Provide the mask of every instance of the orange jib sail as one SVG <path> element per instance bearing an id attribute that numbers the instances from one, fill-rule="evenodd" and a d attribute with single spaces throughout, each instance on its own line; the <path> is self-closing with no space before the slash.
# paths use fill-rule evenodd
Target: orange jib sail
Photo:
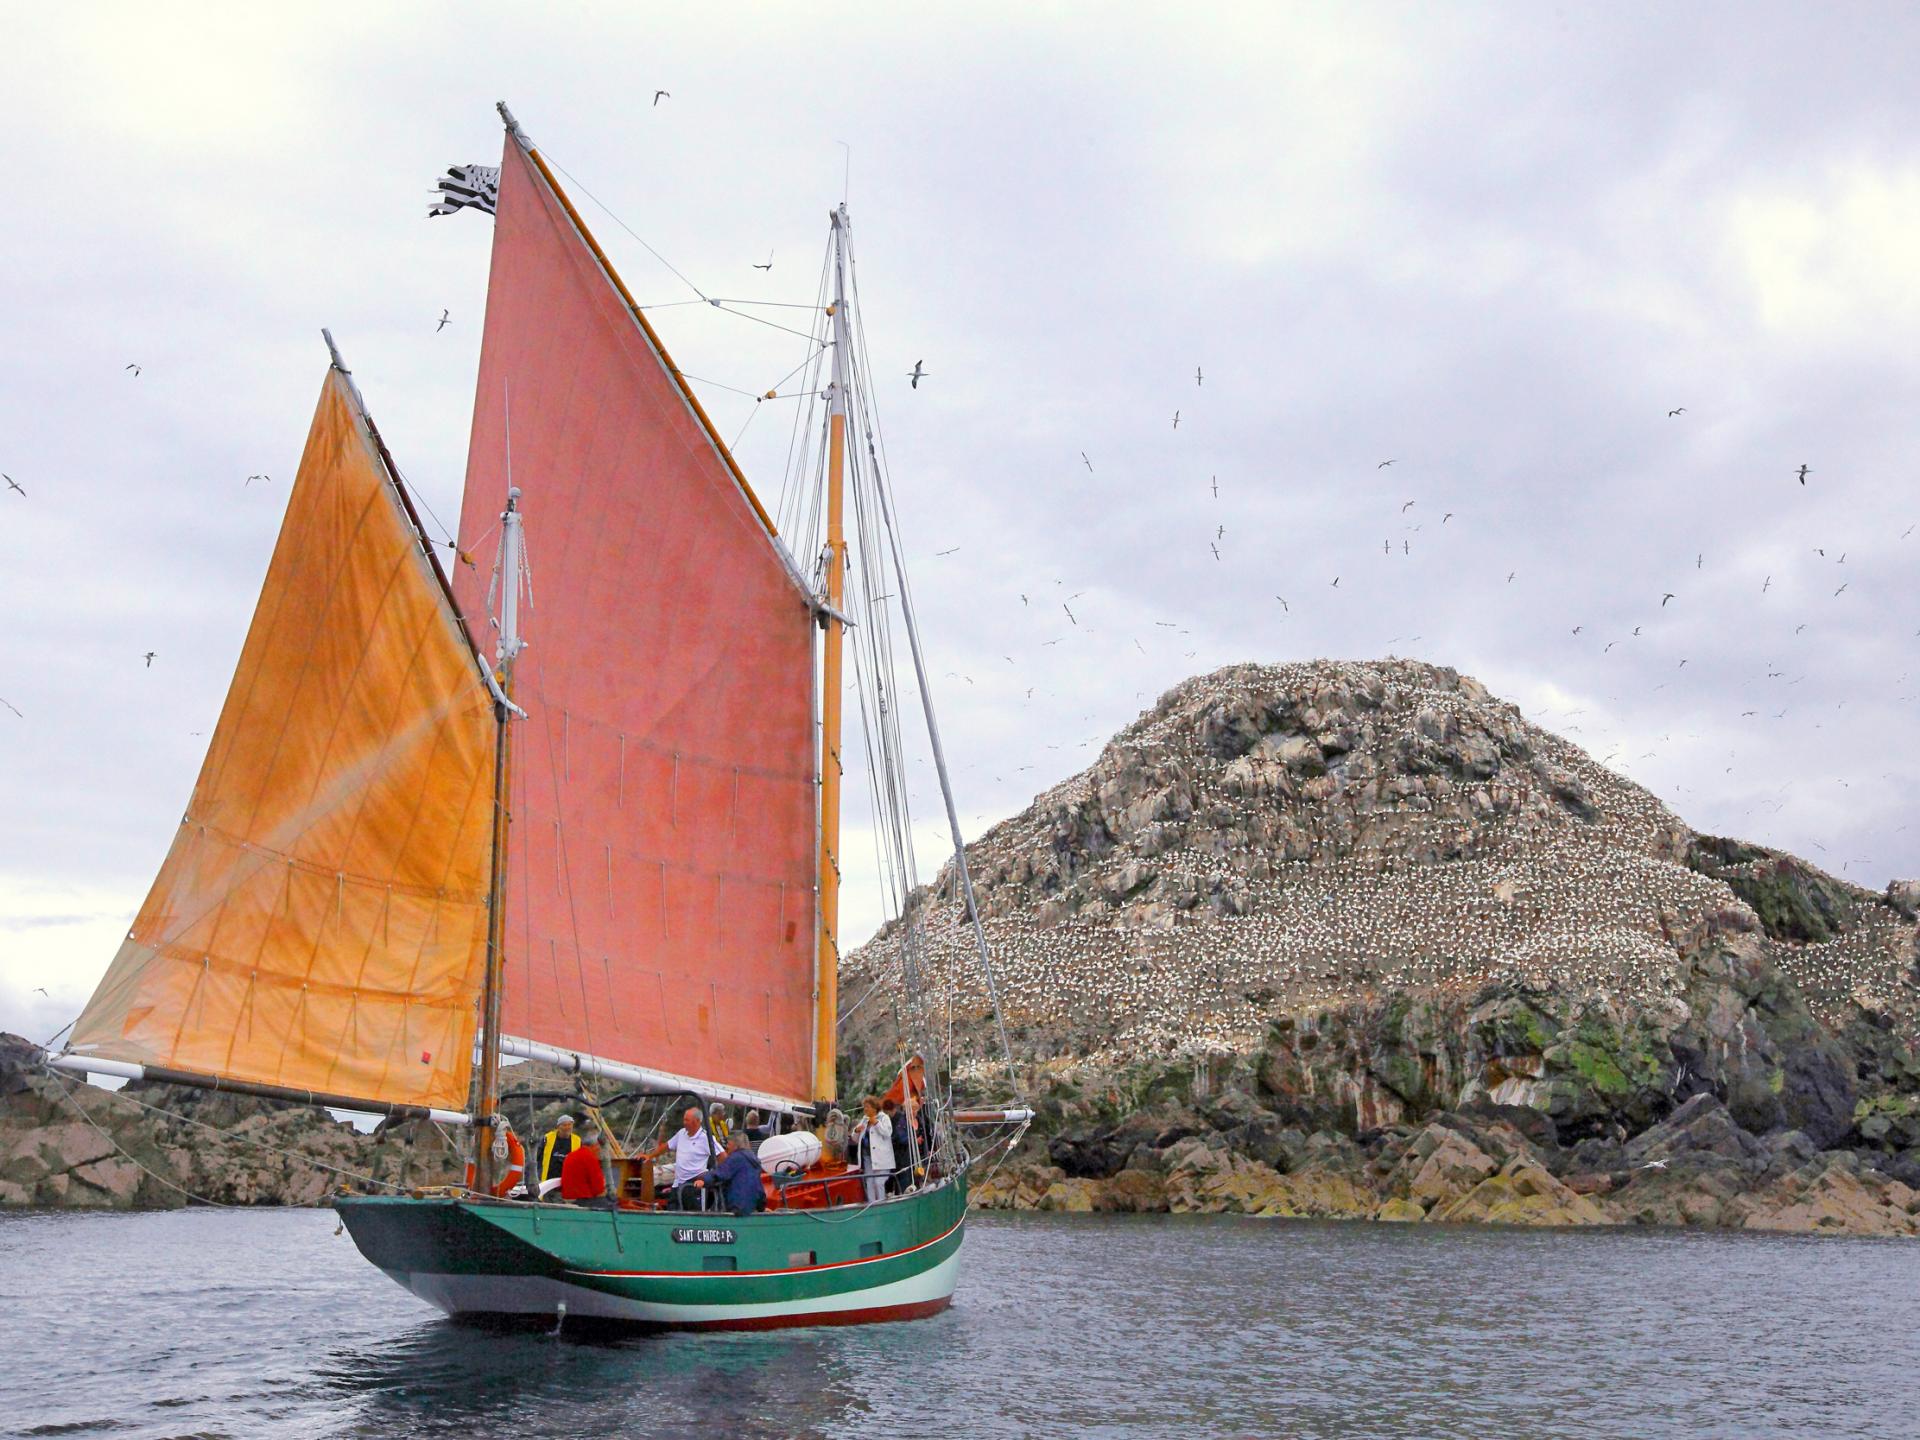
<path id="1" fill-rule="evenodd" d="M 529 714 L 514 725 L 506 901 L 503 1033 L 629 1065 L 798 1098 L 810 1094 L 814 943 L 815 789 L 812 608 L 757 506 L 540 163 L 510 133 L 502 171 L 461 533 L 469 551 L 495 526 L 510 475 L 522 492 L 532 583 L 513 697 Z M 486 613 L 486 574 L 461 568 L 454 582 L 463 613 L 475 621 Z"/>
<path id="2" fill-rule="evenodd" d="M 335 368 L 328 375 L 242 655 L 188 808 L 158 877 L 128 936 L 73 1030 L 72 1053 L 396 1105 L 465 1109 L 485 948 L 495 723 L 481 671 L 399 498 L 346 376 Z"/>

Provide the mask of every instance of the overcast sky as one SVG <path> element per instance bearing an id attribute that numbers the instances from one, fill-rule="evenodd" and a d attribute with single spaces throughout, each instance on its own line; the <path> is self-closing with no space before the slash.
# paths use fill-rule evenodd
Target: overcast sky
<path id="1" fill-rule="evenodd" d="M 502 96 L 546 153 L 709 295 L 810 301 L 833 202 L 848 188 L 875 369 L 942 718 L 971 835 L 1091 759 L 1100 741 L 1186 675 L 1237 661 L 1405 654 L 1459 667 L 1659 794 L 1693 825 L 1792 849 L 1862 885 L 1920 873 L 1920 470 L 1920 13 L 1907 6 L 918 6 L 889 13 L 809 6 L 319 7 L 249 5 L 170 19 L 151 5 L 13 8 L 0 68 L 9 136 L 0 262 L 0 467 L 28 492 L 0 491 L 0 698 L 0 794 L 0 1027 L 43 1038 L 75 1014 L 111 956 L 171 839 L 236 660 L 326 364 L 317 330 L 331 325 L 402 468 L 449 526 L 458 509 L 491 234 L 484 216 L 423 219 L 432 180 L 450 162 L 498 163 Z M 766 390 L 799 359 L 797 339 L 692 305 L 654 314 L 685 370 L 751 393 Z M 712 384 L 704 397 L 750 474 L 777 491 L 788 420 Z M 599 208 L 582 207 L 643 302 L 692 294 Z M 855 878 L 850 939 L 877 921 L 873 886 Z"/>

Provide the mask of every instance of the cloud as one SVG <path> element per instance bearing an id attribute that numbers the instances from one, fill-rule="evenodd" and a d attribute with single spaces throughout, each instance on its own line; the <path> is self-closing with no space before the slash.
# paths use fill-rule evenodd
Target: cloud
<path id="1" fill-rule="evenodd" d="M 1759 5 L 1649 15 L 1234 6 L 1189 16 L 943 7 L 840 24 L 828 64 L 809 17 L 771 9 L 672 20 L 613 6 L 542 18 L 503 5 L 377 15 L 237 8 L 178 19 L 136 6 L 37 13 L 0 63 L 13 121 L 6 267 L 0 267 L 0 465 L 31 493 L 0 496 L 9 613 L 0 640 L 0 741 L 14 785 L 0 851 L 0 1009 L 50 1030 L 34 986 L 78 1002 L 110 956 L 172 834 L 237 655 L 324 365 L 316 330 L 331 324 L 416 491 L 450 525 L 457 511 L 488 256 L 484 219 L 423 220 L 430 180 L 446 163 L 492 157 L 500 95 L 581 183 L 703 287 L 765 299 L 811 299 L 831 203 L 850 179 L 863 300 L 937 700 L 969 834 L 1090 761 L 1102 740 L 1187 674 L 1238 660 L 1406 653 L 1464 669 L 1622 768 L 1697 825 L 1799 850 L 1866 884 L 1920 871 L 1913 718 L 1920 687 L 1914 491 L 1917 174 L 1900 141 L 1920 119 L 1906 65 L 1920 18 L 1888 9 L 1855 33 L 1795 7 Z M 793 367 L 800 341 L 693 305 L 655 314 L 685 369 L 756 394 Z M 705 398 L 761 489 L 778 501 L 789 417 L 712 386 Z M 687 300 L 687 289 L 590 201 L 585 210 L 644 302 Z M 922 879 L 947 849 L 923 738 L 911 735 Z M 882 913 L 872 879 L 852 881 L 850 939 Z M 856 785 L 847 853 L 868 854 Z M 894 379 L 923 357 L 932 378 L 915 392 Z"/>

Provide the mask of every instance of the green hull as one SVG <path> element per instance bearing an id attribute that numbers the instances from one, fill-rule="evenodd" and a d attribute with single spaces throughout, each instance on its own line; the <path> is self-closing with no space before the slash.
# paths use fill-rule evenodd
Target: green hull
<path id="1" fill-rule="evenodd" d="M 932 1188 L 870 1206 L 822 1211 L 777 1211 L 748 1217 L 602 1210 L 472 1199 L 353 1197 L 335 1203 L 362 1255 L 414 1293 L 456 1317 L 560 1316 L 649 1327 L 745 1329 L 906 1319 L 936 1313 L 951 1301 L 967 1207 L 963 1175 Z"/>

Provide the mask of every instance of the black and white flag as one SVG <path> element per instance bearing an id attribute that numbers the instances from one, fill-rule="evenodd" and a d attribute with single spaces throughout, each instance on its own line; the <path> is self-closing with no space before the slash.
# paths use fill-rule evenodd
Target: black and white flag
<path id="1" fill-rule="evenodd" d="M 496 211 L 500 171 L 498 167 L 470 165 L 451 165 L 446 175 L 437 182 L 441 197 L 428 211 L 429 218 L 453 213 L 462 208 L 478 208 L 492 216 Z"/>

